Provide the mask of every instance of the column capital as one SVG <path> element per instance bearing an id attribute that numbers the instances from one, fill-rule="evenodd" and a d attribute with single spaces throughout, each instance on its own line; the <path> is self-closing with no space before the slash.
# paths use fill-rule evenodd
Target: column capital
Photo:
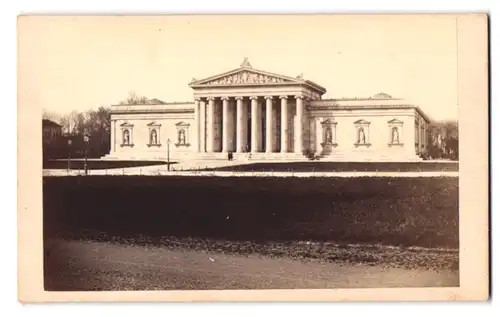
<path id="1" fill-rule="evenodd" d="M 306 99 L 305 96 L 300 95 L 296 95 L 295 98 L 296 99 L 302 99 L 302 100 Z"/>
<path id="2" fill-rule="evenodd" d="M 194 97 L 194 101 L 197 102 L 201 101 L 202 98 L 200 97 Z"/>
<path id="3" fill-rule="evenodd" d="M 241 100 L 245 99 L 241 96 L 240 96 L 233 97 L 237 100 Z"/>
<path id="4" fill-rule="evenodd" d="M 249 99 L 252 100 L 257 100 L 258 98 L 258 96 L 250 96 Z"/>
<path id="5" fill-rule="evenodd" d="M 288 99 L 288 96 L 284 95 L 278 97 L 281 99 Z"/>
<path id="6" fill-rule="evenodd" d="M 206 99 L 209 101 L 214 101 L 215 99 L 215 97 L 207 97 Z"/>
<path id="7" fill-rule="evenodd" d="M 229 99 L 229 97 L 228 96 L 225 96 L 221 97 L 221 100 L 226 101 L 230 100 Z"/>
<path id="8" fill-rule="evenodd" d="M 270 99 L 270 100 L 274 99 L 274 96 L 267 96 L 263 97 L 267 100 Z"/>

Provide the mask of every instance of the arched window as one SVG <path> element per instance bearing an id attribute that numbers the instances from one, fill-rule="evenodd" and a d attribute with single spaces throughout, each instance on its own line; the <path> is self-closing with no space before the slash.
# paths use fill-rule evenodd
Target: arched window
<path id="1" fill-rule="evenodd" d="M 361 119 L 354 122 L 355 126 L 355 130 L 354 130 L 356 133 L 354 146 L 356 147 L 360 146 L 369 147 L 371 146 L 370 141 L 370 122 L 363 119 Z"/>
<path id="2" fill-rule="evenodd" d="M 162 133 L 161 132 L 161 124 L 156 123 L 158 122 L 153 121 L 148 124 L 147 125 L 149 133 L 149 140 L 147 146 L 150 147 L 160 147 L 161 145 L 161 137 Z"/>
<path id="3" fill-rule="evenodd" d="M 366 139 L 365 132 L 363 127 L 359 127 L 358 132 L 358 144 L 364 144 L 366 143 Z"/>
<path id="4" fill-rule="evenodd" d="M 130 133 L 128 129 L 124 129 L 123 132 L 123 144 L 125 145 L 129 145 L 130 143 Z"/>
<path id="5" fill-rule="evenodd" d="M 181 121 L 177 123 L 176 124 L 176 139 L 175 146 L 178 147 L 187 147 L 191 146 L 190 143 L 190 138 L 189 123 L 188 123 Z"/>
<path id="6" fill-rule="evenodd" d="M 152 129 L 150 132 L 150 144 L 152 145 L 156 145 L 158 142 L 157 137 L 157 133 L 156 129 Z"/>
<path id="7" fill-rule="evenodd" d="M 399 131 L 398 127 L 392 127 L 392 131 L 391 133 L 392 137 L 391 140 L 392 138 L 392 143 L 395 144 L 399 144 L 400 142 L 399 135 Z"/>
<path id="8" fill-rule="evenodd" d="M 183 145 L 186 144 L 186 133 L 184 129 L 179 129 L 178 132 L 178 143 L 179 145 Z"/>

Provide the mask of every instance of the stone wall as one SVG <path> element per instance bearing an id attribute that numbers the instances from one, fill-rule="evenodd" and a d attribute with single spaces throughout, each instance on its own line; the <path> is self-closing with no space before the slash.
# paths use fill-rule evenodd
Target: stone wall
<path id="1" fill-rule="evenodd" d="M 189 155 L 196 152 L 197 146 L 195 134 L 194 117 L 192 113 L 185 114 L 121 114 L 112 116 L 112 141 L 110 157 L 126 159 L 165 159 L 167 155 L 167 140 L 170 140 L 169 152 L 171 158 Z M 124 129 L 130 130 L 130 144 L 124 144 Z M 157 144 L 152 144 L 151 134 L 153 129 L 157 131 Z"/>
<path id="2" fill-rule="evenodd" d="M 312 131 L 309 143 L 310 148 L 320 155 L 323 148 L 325 126 L 330 125 L 332 132 L 331 152 L 326 157 L 358 160 L 359 159 L 375 160 L 380 159 L 386 160 L 392 158 L 396 160 L 407 160 L 416 159 L 415 144 L 415 116 L 419 116 L 414 109 L 388 109 L 368 110 L 334 110 L 312 111 L 309 115 L 309 129 L 315 128 L 316 132 Z M 365 142 L 359 142 L 359 128 L 363 129 Z M 393 128 L 398 130 L 393 136 Z M 393 142 L 393 138 L 397 138 L 399 142 Z"/>

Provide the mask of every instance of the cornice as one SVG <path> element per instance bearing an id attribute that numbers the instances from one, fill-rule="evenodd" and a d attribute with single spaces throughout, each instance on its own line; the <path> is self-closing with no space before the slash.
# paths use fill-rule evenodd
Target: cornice
<path id="1" fill-rule="evenodd" d="M 113 110 L 109 113 L 114 114 L 159 114 L 172 113 L 176 114 L 181 113 L 194 113 L 194 106 L 193 108 L 173 109 L 145 109 L 123 110 Z"/>

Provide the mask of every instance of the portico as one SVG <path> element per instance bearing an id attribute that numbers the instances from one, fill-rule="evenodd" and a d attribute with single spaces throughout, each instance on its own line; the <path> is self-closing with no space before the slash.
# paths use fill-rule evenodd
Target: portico
<path id="1" fill-rule="evenodd" d="M 319 99 L 326 91 L 323 87 L 299 77 L 293 78 L 261 71 L 253 69 L 246 58 L 238 69 L 226 73 L 201 80 L 193 80 L 189 86 L 194 90 L 196 127 L 199 140 L 197 151 L 204 153 L 231 152 L 240 153 L 294 153 L 301 154 L 305 149 L 304 143 L 305 101 Z"/>

